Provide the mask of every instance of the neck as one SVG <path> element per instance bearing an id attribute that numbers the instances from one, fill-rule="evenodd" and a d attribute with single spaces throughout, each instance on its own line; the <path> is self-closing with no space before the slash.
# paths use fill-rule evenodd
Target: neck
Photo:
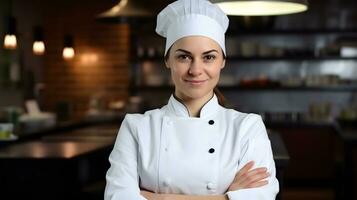
<path id="1" fill-rule="evenodd" d="M 213 96 L 213 91 L 202 97 L 198 98 L 193 98 L 185 96 L 183 96 L 175 94 L 176 99 L 182 103 L 184 104 L 188 111 L 190 117 L 200 117 L 200 112 L 202 108 Z"/>

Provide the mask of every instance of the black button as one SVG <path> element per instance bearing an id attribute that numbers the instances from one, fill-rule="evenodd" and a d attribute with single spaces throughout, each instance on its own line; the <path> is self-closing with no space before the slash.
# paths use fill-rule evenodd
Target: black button
<path id="1" fill-rule="evenodd" d="M 212 125 L 214 124 L 214 120 L 209 120 L 209 122 L 207 122 L 211 125 Z"/>
<path id="2" fill-rule="evenodd" d="M 215 149 L 211 148 L 209 149 L 209 153 L 214 153 L 215 151 Z"/>

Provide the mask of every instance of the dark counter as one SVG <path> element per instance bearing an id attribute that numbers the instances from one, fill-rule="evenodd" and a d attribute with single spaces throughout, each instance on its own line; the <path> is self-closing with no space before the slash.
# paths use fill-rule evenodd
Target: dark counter
<path id="1" fill-rule="evenodd" d="M 342 175 L 343 179 L 341 180 L 342 190 L 341 194 L 343 199 L 355 199 L 357 198 L 357 194 L 355 188 L 357 187 L 357 183 L 355 179 L 356 167 L 356 163 L 355 165 L 354 159 L 356 155 L 353 153 L 356 151 L 357 147 L 357 129 L 356 125 L 354 126 L 343 126 L 337 125 L 336 128 L 338 134 L 343 142 L 344 165 Z"/>
<path id="2" fill-rule="evenodd" d="M 91 183 L 98 181 L 103 180 L 106 172 L 109 167 L 108 157 L 111 151 L 120 125 L 120 120 L 119 123 L 112 124 L 102 123 L 73 123 L 50 130 L 44 130 L 31 136 L 28 136 L 12 143 L 8 143 L 0 149 L 0 186 L 2 192 L 2 196 L 6 199 L 21 199 L 25 198 L 36 199 L 52 199 L 77 199 L 78 195 L 82 195 L 82 191 L 85 186 Z"/>
<path id="3" fill-rule="evenodd" d="M 68 200 L 70 195 L 75 198 L 85 185 L 98 181 L 103 181 L 107 170 L 109 166 L 108 158 L 111 151 L 121 123 L 111 123 L 87 124 L 83 123 L 81 124 L 71 124 L 52 131 L 47 130 L 36 134 L 36 137 L 23 139 L 0 148 L 0 188 L 13 193 L 19 189 L 37 199 L 45 198 L 51 194 L 66 194 Z M 289 161 L 289 156 L 283 141 L 278 133 L 274 132 L 269 132 L 269 136 L 272 146 L 273 154 L 277 169 L 277 176 L 281 184 L 283 183 L 282 178 L 283 172 Z M 36 188 L 41 188 L 41 192 L 37 191 Z"/>

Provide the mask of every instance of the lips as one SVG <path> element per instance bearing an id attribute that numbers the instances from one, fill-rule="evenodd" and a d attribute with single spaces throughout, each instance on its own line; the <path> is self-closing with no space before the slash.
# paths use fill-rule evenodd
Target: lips
<path id="1" fill-rule="evenodd" d="M 207 81 L 205 80 L 184 80 L 187 82 L 191 84 L 193 84 L 198 85 L 203 83 Z"/>

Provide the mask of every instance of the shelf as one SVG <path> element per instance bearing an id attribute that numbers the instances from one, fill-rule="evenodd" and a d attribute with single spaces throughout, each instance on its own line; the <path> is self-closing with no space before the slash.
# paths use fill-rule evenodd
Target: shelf
<path id="1" fill-rule="evenodd" d="M 334 121 L 307 121 L 301 120 L 297 121 L 281 120 L 264 120 L 264 122 L 267 127 L 268 128 L 272 129 L 277 128 L 322 128 L 335 127 L 336 122 Z"/>
<path id="2" fill-rule="evenodd" d="M 230 37 L 233 36 L 251 36 L 255 35 L 259 36 L 268 35 L 300 35 L 298 36 L 305 35 L 327 35 L 331 34 L 336 35 L 356 35 L 357 31 L 357 29 L 307 29 L 303 30 L 299 29 L 294 30 L 294 29 L 290 30 L 271 30 L 265 31 L 267 30 L 262 31 L 256 30 L 258 31 L 251 30 L 253 31 L 238 31 L 230 30 L 228 31 L 226 36 Z"/>
<path id="3" fill-rule="evenodd" d="M 234 56 L 228 56 L 227 59 L 228 63 L 230 61 L 247 61 L 251 62 L 260 61 L 299 61 L 303 60 L 310 61 L 314 61 L 335 60 L 352 60 L 350 61 L 356 60 L 357 62 L 357 57 L 350 57 L 330 56 L 323 56 L 319 57 L 309 56 L 293 56 L 273 57 L 260 57 L 256 56 L 252 57 Z M 133 62 L 164 62 L 164 58 L 159 56 L 154 56 L 156 57 L 146 58 L 142 58 L 134 59 Z"/>
<path id="4" fill-rule="evenodd" d="M 232 56 L 228 56 L 227 58 L 228 62 L 229 60 L 234 61 L 253 61 L 251 62 L 258 61 L 283 61 L 281 60 L 292 61 L 307 60 L 312 61 L 317 60 L 315 61 L 326 60 L 356 60 L 357 62 L 357 57 L 349 57 L 329 56 L 323 56 L 319 57 L 309 56 L 294 56 L 274 57 L 252 57 Z"/>
<path id="5" fill-rule="evenodd" d="M 236 86 L 232 85 L 234 86 L 218 86 L 219 89 L 223 91 L 233 91 L 231 90 L 238 91 L 278 91 L 309 91 L 313 91 L 334 92 L 356 91 L 357 91 L 357 85 L 349 85 L 327 86 L 316 86 L 312 87 L 302 86 L 297 87 L 275 86 L 265 86 L 267 87 L 259 86 L 252 86 L 248 87 Z M 159 91 L 172 90 L 175 88 L 172 86 L 141 86 L 137 88 L 141 91 L 149 90 L 152 91 Z"/>
<path id="6" fill-rule="evenodd" d="M 357 85 L 340 85 L 338 86 L 308 86 L 310 87 L 304 86 L 295 87 L 279 86 L 266 86 L 268 87 L 258 86 L 245 87 L 239 86 L 223 86 L 219 87 L 220 89 L 225 90 L 249 91 L 315 91 L 334 92 L 353 91 L 357 91 Z"/>

